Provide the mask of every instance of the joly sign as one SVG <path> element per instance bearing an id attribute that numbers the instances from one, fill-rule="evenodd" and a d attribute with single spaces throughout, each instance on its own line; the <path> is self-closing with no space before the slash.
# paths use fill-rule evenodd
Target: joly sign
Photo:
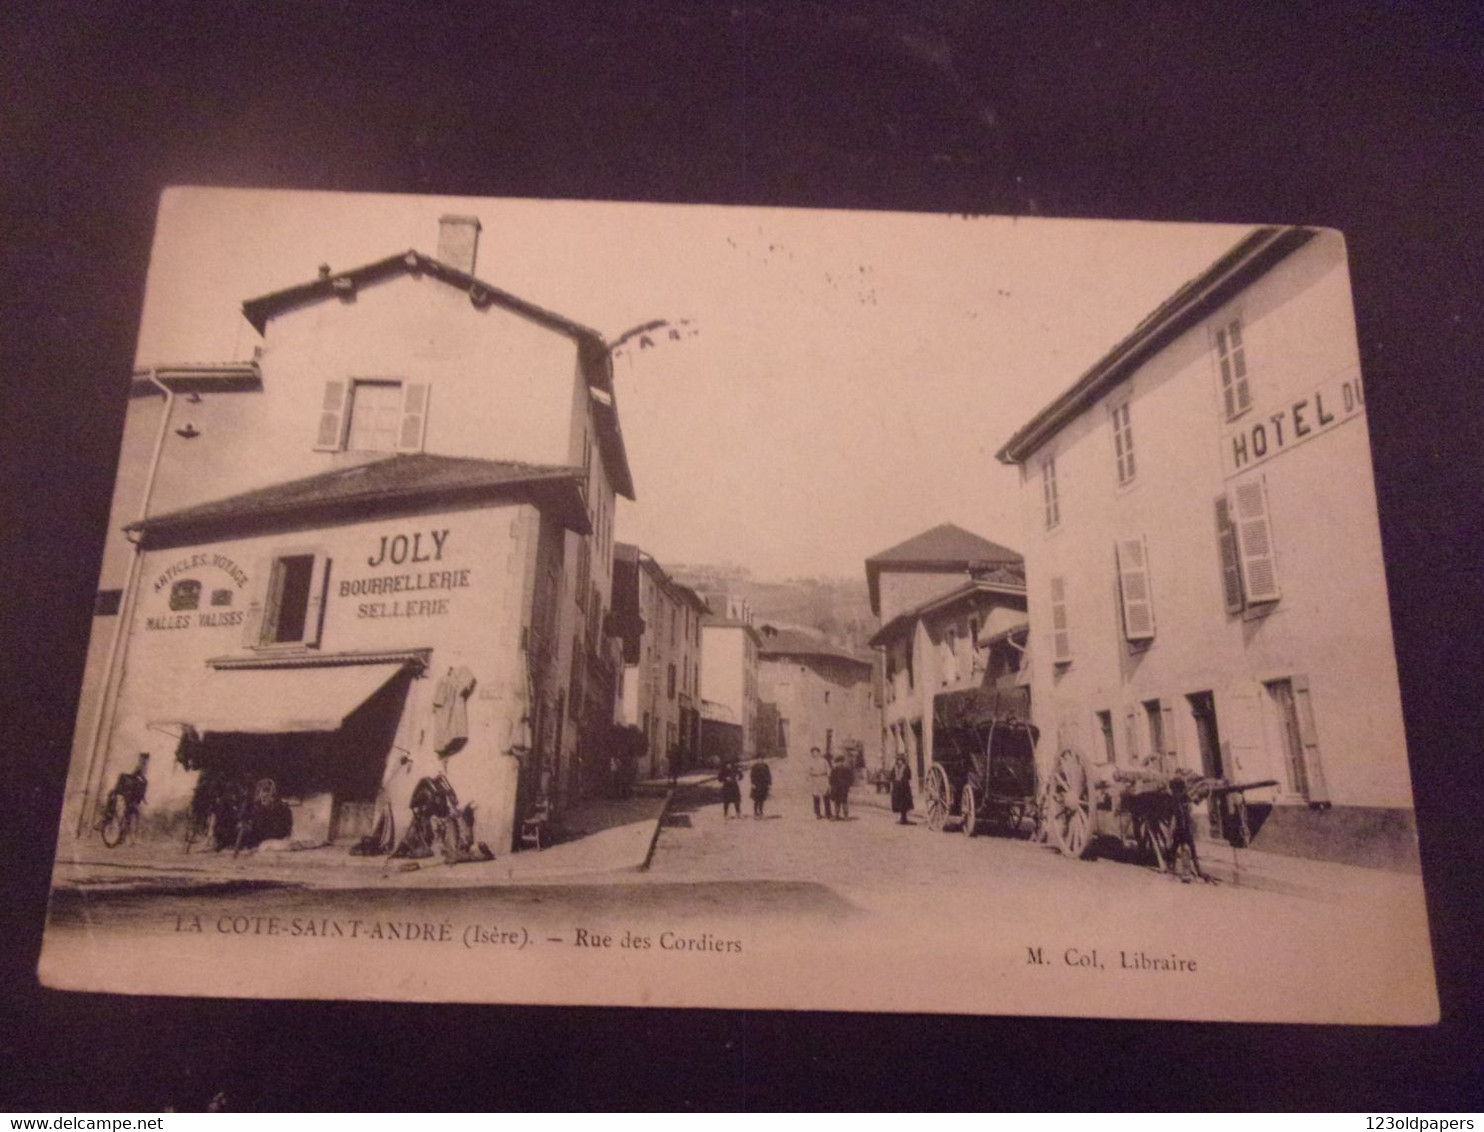
<path id="1" fill-rule="evenodd" d="M 1226 475 L 1236 475 L 1364 413 L 1364 393 L 1359 372 L 1346 377 L 1336 377 L 1315 386 L 1312 390 L 1268 412 L 1253 413 L 1227 432 L 1223 441 Z"/>
<path id="2" fill-rule="evenodd" d="M 450 611 L 449 592 L 470 587 L 470 569 L 449 566 L 445 561 L 450 541 L 450 529 L 400 531 L 373 536 L 369 555 L 352 559 L 355 576 L 334 582 L 334 594 L 343 599 L 370 599 L 356 602 L 356 617 L 361 619 L 445 617 Z"/>

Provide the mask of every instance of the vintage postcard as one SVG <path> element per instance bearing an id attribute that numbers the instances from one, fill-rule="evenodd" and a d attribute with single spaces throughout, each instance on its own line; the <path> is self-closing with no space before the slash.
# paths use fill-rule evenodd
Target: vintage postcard
<path id="1" fill-rule="evenodd" d="M 66 794 L 40 976 L 50 987 L 149 994 L 1427 1024 L 1438 1016 L 1345 246 L 1337 231 L 1279 225 L 1194 225 L 178 188 L 162 197 L 134 372 L 97 376 L 128 407 Z"/>

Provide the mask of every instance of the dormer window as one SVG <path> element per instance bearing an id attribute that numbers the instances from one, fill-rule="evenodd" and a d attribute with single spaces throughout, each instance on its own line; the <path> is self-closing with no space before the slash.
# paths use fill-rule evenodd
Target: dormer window
<path id="1" fill-rule="evenodd" d="M 421 452 L 425 435 L 429 390 L 427 383 L 377 378 L 326 382 L 315 447 L 319 451 L 342 451 L 380 453 Z"/>

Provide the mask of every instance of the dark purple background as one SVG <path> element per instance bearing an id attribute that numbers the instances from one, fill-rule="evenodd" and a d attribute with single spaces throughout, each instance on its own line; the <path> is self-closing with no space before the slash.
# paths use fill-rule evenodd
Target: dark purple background
<path id="1" fill-rule="evenodd" d="M 0 1108 L 141 1110 L 198 1105 L 223 1088 L 237 1107 L 302 1109 L 552 1107 L 1336 1108 L 1397 1112 L 1481 1106 L 1480 978 L 1484 752 L 1480 740 L 1480 530 L 1484 508 L 1479 318 L 1484 21 L 1476 4 L 1434 4 L 1408 12 L 1331 5 L 1250 15 L 1237 6 L 920 3 L 557 3 L 25 3 L 0 14 L 0 259 L 0 406 L 4 553 L 0 557 L 5 893 L 0 970 Z M 34 975 L 56 822 L 124 405 L 115 391 L 130 370 L 157 194 L 170 183 L 1330 225 L 1348 234 L 1381 514 L 1444 1015 L 1437 1029 L 1401 1030 L 848 1015 L 257 1003 L 70 995 L 39 990 Z"/>

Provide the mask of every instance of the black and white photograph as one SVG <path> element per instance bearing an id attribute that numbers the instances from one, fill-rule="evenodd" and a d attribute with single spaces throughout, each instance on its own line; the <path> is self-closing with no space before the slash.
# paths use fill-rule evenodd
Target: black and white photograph
<path id="1" fill-rule="evenodd" d="M 1437 1011 L 1344 237 L 1325 229 L 179 188 L 163 195 L 128 406 L 39 972 L 47 986 L 135 993 L 1427 1024 Z"/>
<path id="2" fill-rule="evenodd" d="M 0 15 L 0 259 L 4 794 L 0 1108 L 43 1116 L 221 1111 L 1363 1111 L 1376 1128 L 1480 1107 L 1481 1003 L 1480 514 L 1481 31 L 1478 6 L 1057 4 L 1036 0 L 538 0 L 18 3 Z"/>

